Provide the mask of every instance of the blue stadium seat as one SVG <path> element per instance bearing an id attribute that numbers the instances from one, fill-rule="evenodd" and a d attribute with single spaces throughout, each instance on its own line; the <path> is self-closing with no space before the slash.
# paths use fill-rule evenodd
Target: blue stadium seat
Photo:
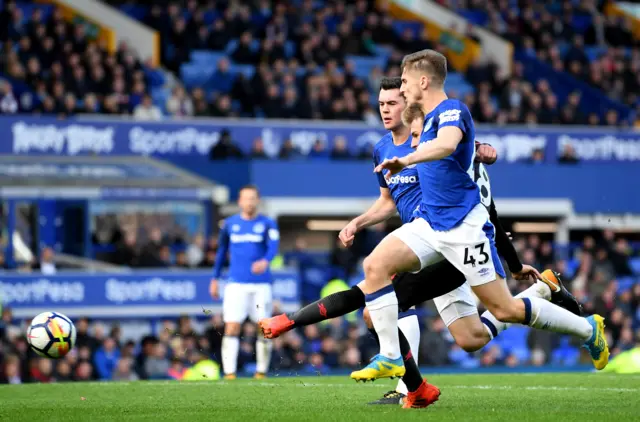
<path id="1" fill-rule="evenodd" d="M 458 365 L 463 368 L 475 368 L 480 366 L 480 361 L 462 349 L 458 347 L 454 347 L 448 354 L 449 360 L 453 363 Z"/>
<path id="2" fill-rule="evenodd" d="M 622 293 L 632 288 L 636 282 L 635 278 L 633 277 L 622 277 L 617 280 L 617 294 Z"/>
<path id="3" fill-rule="evenodd" d="M 631 258 L 629 262 L 630 265 L 632 270 L 636 275 L 640 275 L 640 258 Z"/>
<path id="4" fill-rule="evenodd" d="M 190 55 L 191 62 L 195 64 L 203 64 L 213 66 L 215 66 L 220 59 L 227 56 L 225 53 L 206 50 L 193 50 Z"/>
<path id="5" fill-rule="evenodd" d="M 506 355 L 515 355 L 521 363 L 529 360 L 530 356 L 530 351 L 528 347 L 527 340 L 530 331 L 529 327 L 513 325 L 507 330 L 501 333 L 494 341 L 500 345 Z"/>
<path id="6" fill-rule="evenodd" d="M 562 336 L 560 339 L 560 343 L 558 347 L 552 351 L 551 360 L 552 364 L 567 366 L 575 365 L 579 363 L 580 355 L 580 349 L 570 344 L 571 337 L 567 336 Z"/>
<path id="7" fill-rule="evenodd" d="M 355 65 L 355 75 L 359 78 L 366 79 L 375 67 L 385 68 L 387 61 L 387 57 L 368 57 L 348 55 L 345 60 L 352 61 Z"/>
<path id="8" fill-rule="evenodd" d="M 159 69 L 152 69 L 146 68 L 144 69 L 146 79 L 151 87 L 160 87 L 164 85 L 166 78 L 164 71 Z"/>
<path id="9" fill-rule="evenodd" d="M 458 98 L 462 99 L 466 94 L 471 93 L 475 91 L 474 87 L 468 83 L 462 74 L 457 72 L 452 72 L 447 75 L 447 91 L 451 92 L 455 92 Z"/>
<path id="10" fill-rule="evenodd" d="M 238 45 L 238 40 L 236 39 L 231 39 L 227 45 L 224 50 L 224 53 L 228 55 L 234 52 Z"/>
<path id="11" fill-rule="evenodd" d="M 423 30 L 424 26 L 421 22 L 411 21 L 394 21 L 393 28 L 398 34 L 402 34 L 406 29 L 410 29 L 413 33 L 414 37 L 418 37 Z"/>
<path id="12" fill-rule="evenodd" d="M 210 79 L 215 69 L 209 66 L 203 66 L 199 64 L 183 64 L 180 68 L 180 72 L 181 78 L 185 86 L 189 89 L 198 86 L 202 86 L 206 84 Z"/>
<path id="13" fill-rule="evenodd" d="M 285 56 L 288 58 L 294 57 L 295 53 L 296 47 L 294 42 L 290 41 L 286 41 L 284 47 Z"/>
<path id="14" fill-rule="evenodd" d="M 576 273 L 580 265 L 580 261 L 577 259 L 571 259 L 567 261 L 566 270 L 566 276 L 570 278 L 572 278 Z"/>
<path id="15" fill-rule="evenodd" d="M 126 4 L 119 7 L 120 11 L 130 17 L 137 20 L 142 21 L 146 18 L 148 13 L 148 9 L 146 6 L 131 4 Z"/>
<path id="16" fill-rule="evenodd" d="M 230 69 L 231 73 L 242 73 L 245 77 L 249 79 L 252 78 L 255 72 L 255 67 L 251 65 L 247 65 L 231 64 Z"/>
<path id="17" fill-rule="evenodd" d="M 204 12 L 204 22 L 209 25 L 210 25 L 219 17 L 219 13 L 214 9 L 211 9 Z"/>

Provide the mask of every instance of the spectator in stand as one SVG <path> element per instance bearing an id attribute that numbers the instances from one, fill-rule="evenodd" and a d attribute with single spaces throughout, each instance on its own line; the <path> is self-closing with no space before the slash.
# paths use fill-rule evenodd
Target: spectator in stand
<path id="1" fill-rule="evenodd" d="M 346 139 L 342 136 L 336 136 L 333 142 L 333 148 L 331 152 L 331 159 L 341 160 L 350 159 L 352 158 L 350 152 L 348 151 Z"/>
<path id="2" fill-rule="evenodd" d="M 302 155 L 298 149 L 295 146 L 290 138 L 287 138 L 283 143 L 280 150 L 278 157 L 280 159 L 286 159 L 284 160 L 300 158 Z"/>
<path id="3" fill-rule="evenodd" d="M 162 114 L 159 108 L 153 104 L 151 96 L 147 94 L 143 95 L 142 102 L 135 107 L 133 114 L 134 119 L 141 121 L 158 121 L 162 120 Z"/>
<path id="4" fill-rule="evenodd" d="M 256 138 L 253 143 L 251 148 L 250 157 L 253 159 L 265 159 L 269 158 L 266 153 L 264 147 L 264 143 L 262 139 L 260 138 Z"/>
<path id="5" fill-rule="evenodd" d="M 244 155 L 240 149 L 236 146 L 231 137 L 230 133 L 227 129 L 223 129 L 220 134 L 220 140 L 214 145 L 210 151 L 209 158 L 212 160 L 239 159 L 244 158 Z"/>
<path id="6" fill-rule="evenodd" d="M 13 93 L 12 89 L 12 85 L 6 81 L 0 81 L 0 114 L 14 114 L 18 112 L 19 108 L 18 103 Z"/>
<path id="7" fill-rule="evenodd" d="M 111 338 L 107 337 L 104 341 L 102 346 L 95 352 L 94 363 L 100 380 L 108 380 L 112 379 L 113 372 L 115 371 L 117 363 L 120 358 L 120 352 L 117 348 L 116 342 Z"/>
<path id="8" fill-rule="evenodd" d="M 544 162 L 544 151 L 541 149 L 535 149 L 532 153 L 532 155 L 530 161 L 533 164 L 540 164 Z"/>
<path id="9" fill-rule="evenodd" d="M 580 161 L 572 144 L 565 144 L 563 148 L 562 152 L 559 158 L 558 157 L 558 162 L 564 164 L 576 164 Z"/>
<path id="10" fill-rule="evenodd" d="M 48 247 L 42 249 L 40 258 L 39 262 L 34 265 L 32 269 L 39 271 L 43 274 L 48 275 L 54 275 L 57 271 L 57 269 L 54 260 L 54 253 L 52 249 Z"/>
<path id="11" fill-rule="evenodd" d="M 167 101 L 166 107 L 169 114 L 173 117 L 181 118 L 193 116 L 194 113 L 193 104 L 190 98 L 186 96 L 186 92 L 182 86 L 179 85 L 174 88 L 171 97 Z"/>
<path id="12" fill-rule="evenodd" d="M 222 58 L 217 62 L 216 70 L 211 78 L 210 84 L 218 91 L 225 93 L 229 93 L 232 89 L 235 78 L 234 74 L 230 72 L 230 63 L 228 59 Z"/>

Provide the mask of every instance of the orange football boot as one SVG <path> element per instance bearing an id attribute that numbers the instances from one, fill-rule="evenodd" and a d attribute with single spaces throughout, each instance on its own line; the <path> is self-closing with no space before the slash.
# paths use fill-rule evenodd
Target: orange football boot
<path id="1" fill-rule="evenodd" d="M 276 338 L 290 330 L 294 326 L 294 321 L 290 320 L 286 314 L 281 314 L 274 317 L 264 319 L 259 322 L 259 326 L 265 338 L 270 339 Z"/>
<path id="2" fill-rule="evenodd" d="M 403 400 L 403 408 L 407 409 L 410 408 L 425 408 L 437 401 L 440 395 L 440 390 L 436 386 L 429 384 L 424 379 L 419 388 L 414 392 L 408 392 L 406 397 Z"/>

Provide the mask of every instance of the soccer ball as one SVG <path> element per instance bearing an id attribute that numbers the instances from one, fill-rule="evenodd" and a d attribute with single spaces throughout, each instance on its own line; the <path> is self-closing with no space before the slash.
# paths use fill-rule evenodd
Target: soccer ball
<path id="1" fill-rule="evenodd" d="M 27 331 L 27 338 L 31 347 L 38 355 L 53 359 L 58 359 L 63 357 L 74 347 L 76 340 L 76 328 L 70 319 L 61 313 L 51 312 L 45 312 L 36 316 L 32 321 Z"/>

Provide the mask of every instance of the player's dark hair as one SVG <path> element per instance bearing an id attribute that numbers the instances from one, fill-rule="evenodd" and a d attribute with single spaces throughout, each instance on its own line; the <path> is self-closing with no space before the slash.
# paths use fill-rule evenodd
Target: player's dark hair
<path id="1" fill-rule="evenodd" d="M 424 110 L 421 104 L 417 103 L 412 103 L 404 109 L 401 116 L 403 124 L 408 127 L 410 127 L 412 122 L 418 119 L 424 120 L 425 114 Z"/>
<path id="2" fill-rule="evenodd" d="M 253 190 L 260 198 L 260 192 L 258 187 L 254 184 L 248 184 L 241 187 L 238 192 L 240 193 L 245 190 Z"/>
<path id="3" fill-rule="evenodd" d="M 443 86 L 447 75 L 447 60 L 444 55 L 434 50 L 427 49 L 407 55 L 402 59 L 401 68 L 404 72 L 405 69 L 414 70 L 427 74 L 430 78 L 433 84 L 439 86 Z"/>
<path id="4" fill-rule="evenodd" d="M 380 86 L 380 90 L 387 90 L 400 89 L 401 83 L 401 78 L 399 77 L 384 77 L 381 79 Z"/>

